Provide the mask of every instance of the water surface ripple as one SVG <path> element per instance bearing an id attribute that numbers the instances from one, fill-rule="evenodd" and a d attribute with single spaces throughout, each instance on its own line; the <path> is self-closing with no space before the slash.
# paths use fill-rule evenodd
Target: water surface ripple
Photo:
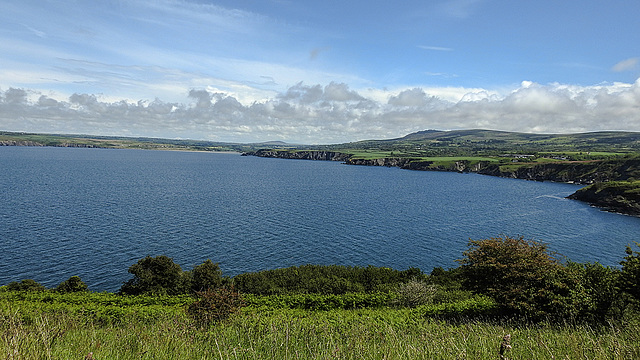
<path id="1" fill-rule="evenodd" d="M 50 287 L 77 274 L 95 291 L 115 291 L 130 277 L 126 268 L 146 255 L 169 255 L 187 271 L 208 258 L 219 263 L 225 275 L 305 264 L 375 265 L 403 269 L 414 266 L 429 272 L 434 266 L 455 267 L 469 238 L 478 239 L 503 234 L 520 235 L 550 243 L 551 248 L 575 261 L 617 265 L 624 255 L 624 247 L 634 240 L 640 228 L 640 219 L 601 211 L 563 198 L 578 189 L 576 185 L 506 179 L 470 174 L 408 171 L 395 168 L 350 166 L 329 162 L 242 157 L 237 154 L 126 150 L 13 147 L 0 147 L 0 245 L 2 257 L 0 264 L 0 285 L 30 277 Z"/>

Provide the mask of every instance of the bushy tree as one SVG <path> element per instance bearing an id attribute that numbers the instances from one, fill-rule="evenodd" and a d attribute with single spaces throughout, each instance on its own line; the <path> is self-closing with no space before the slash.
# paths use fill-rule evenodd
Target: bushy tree
<path id="1" fill-rule="evenodd" d="M 140 260 L 135 264 L 131 265 L 128 272 L 133 274 L 133 278 L 123 284 L 119 292 L 127 295 L 137 295 L 145 293 L 164 295 L 173 295 L 185 293 L 185 281 L 181 267 L 173 261 L 173 259 L 164 255 L 154 257 L 148 256 Z"/>
<path id="2" fill-rule="evenodd" d="M 12 282 L 6 285 L 5 290 L 10 291 L 44 291 L 47 289 L 43 285 L 39 283 L 32 279 L 25 279 L 18 282 Z"/>
<path id="3" fill-rule="evenodd" d="M 584 312 L 592 302 L 582 285 L 579 272 L 564 266 L 550 253 L 546 245 L 536 241 L 505 236 L 480 240 L 469 240 L 469 248 L 464 254 L 465 258 L 461 260 L 463 282 L 465 287 L 475 292 L 487 295 L 493 298 L 504 311 L 529 317 L 535 319 L 550 317 L 574 317 Z"/>
<path id="4" fill-rule="evenodd" d="M 88 291 L 88 286 L 77 276 L 71 276 L 70 278 L 60 283 L 55 289 L 56 292 L 66 293 Z"/>
<path id="5" fill-rule="evenodd" d="M 622 267 L 618 284 L 621 291 L 630 296 L 633 301 L 640 302 L 640 252 L 634 251 L 630 246 L 626 246 L 625 253 L 627 254 L 621 262 Z M 636 242 L 636 246 L 640 246 L 640 243 Z"/>
<path id="6" fill-rule="evenodd" d="M 190 274 L 190 287 L 192 292 L 201 292 L 210 289 L 215 289 L 220 288 L 223 284 L 224 279 L 218 263 L 213 263 L 209 258 L 207 260 L 193 269 Z"/>
<path id="7" fill-rule="evenodd" d="M 592 302 L 589 310 L 589 314 L 593 319 L 602 321 L 609 317 L 614 316 L 612 313 L 616 307 L 620 305 L 620 294 L 617 286 L 620 270 L 605 266 L 599 263 L 587 263 L 583 264 L 579 263 L 569 262 L 568 267 L 580 273 L 582 283 Z"/>

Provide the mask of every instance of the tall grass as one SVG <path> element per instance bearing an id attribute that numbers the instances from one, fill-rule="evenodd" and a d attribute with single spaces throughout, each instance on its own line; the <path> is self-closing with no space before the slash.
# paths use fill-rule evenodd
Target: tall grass
<path id="1" fill-rule="evenodd" d="M 205 329 L 195 326 L 184 316 L 176 314 L 151 322 L 133 316 L 130 320 L 112 324 L 94 323 L 76 314 L 58 313 L 45 313 L 25 319 L 18 308 L 4 306 L 1 313 L 0 336 L 0 359 L 82 359 L 91 351 L 94 359 L 367 359 L 497 359 L 500 345 L 505 334 L 511 334 L 512 349 L 506 354 L 509 359 L 640 359 L 640 326 L 637 322 L 625 325 L 591 326 L 583 324 L 545 325 L 524 325 L 485 321 L 463 321 L 451 322 L 418 316 L 416 311 L 405 309 L 377 309 L 314 311 L 295 309 L 283 309 L 271 310 L 247 308 L 227 321 Z"/>

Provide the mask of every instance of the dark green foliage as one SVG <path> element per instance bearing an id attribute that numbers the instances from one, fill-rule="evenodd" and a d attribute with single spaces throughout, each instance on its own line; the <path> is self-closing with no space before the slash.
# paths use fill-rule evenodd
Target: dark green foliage
<path id="1" fill-rule="evenodd" d="M 210 289 L 215 289 L 221 287 L 223 284 L 224 279 L 218 263 L 213 263 L 209 258 L 207 260 L 193 269 L 190 274 L 190 288 L 193 293 L 200 292 Z"/>
<path id="2" fill-rule="evenodd" d="M 462 284 L 461 269 L 460 267 L 451 269 L 445 270 L 441 267 L 435 267 L 428 278 L 428 282 L 435 285 L 448 290 L 460 289 Z"/>
<path id="3" fill-rule="evenodd" d="M 241 274 L 234 278 L 234 283 L 241 292 L 262 295 L 313 293 L 320 294 L 343 294 L 353 292 L 364 292 L 368 293 L 393 290 L 397 284 L 409 281 L 410 279 L 423 276 L 421 271 L 416 268 L 400 271 L 387 268 L 369 266 L 365 267 L 354 267 L 335 265 L 328 266 L 316 265 L 304 265 L 280 269 Z"/>
<path id="4" fill-rule="evenodd" d="M 236 312 L 245 305 L 244 301 L 240 293 L 233 288 L 225 288 L 209 289 L 203 292 L 197 292 L 198 300 L 189 305 L 187 309 L 187 313 L 193 320 L 202 325 L 207 326 L 213 323 L 225 320 L 232 314 Z"/>
<path id="5" fill-rule="evenodd" d="M 44 291 L 47 289 L 43 285 L 39 283 L 32 279 L 25 279 L 18 282 L 12 282 L 6 285 L 5 290 L 10 291 Z"/>
<path id="6" fill-rule="evenodd" d="M 181 267 L 170 258 L 163 255 L 155 257 L 148 256 L 140 260 L 129 268 L 128 272 L 135 276 L 124 284 L 120 289 L 120 293 L 128 295 L 153 294 L 162 295 L 175 295 L 185 293 L 185 281 Z"/>
<path id="7" fill-rule="evenodd" d="M 622 267 L 619 280 L 619 286 L 620 290 L 631 297 L 633 301 L 640 302 L 640 252 L 632 250 L 631 246 L 626 246 L 625 253 L 627 254 L 621 262 Z M 640 246 L 640 243 L 636 242 L 636 246 Z"/>
<path id="8" fill-rule="evenodd" d="M 70 278 L 60 283 L 55 289 L 55 291 L 63 293 L 77 292 L 88 291 L 88 286 L 77 276 L 71 276 Z"/>
<path id="9" fill-rule="evenodd" d="M 302 294 L 280 295 L 259 295 L 245 294 L 244 297 L 248 306 L 272 309 L 291 309 L 320 310 L 324 311 L 340 309 L 362 309 L 381 308 L 389 305 L 395 299 L 396 295 L 392 293 L 349 293 L 345 294 Z"/>
<path id="10" fill-rule="evenodd" d="M 614 268 L 604 266 L 599 263 L 588 263 L 584 264 L 569 262 L 566 266 L 579 272 L 583 286 L 590 298 L 591 302 L 588 315 L 597 320 L 603 320 L 614 315 L 612 312 L 617 311 L 616 307 L 620 304 L 620 299 L 619 292 L 617 287 L 620 271 Z"/>
<path id="11" fill-rule="evenodd" d="M 553 318 L 572 318 L 581 315 L 588 310 L 591 300 L 582 284 L 579 271 L 564 266 L 549 253 L 546 245 L 532 240 L 528 241 L 522 238 L 500 237 L 481 240 L 470 240 L 469 249 L 464 253 L 465 258 L 461 260 L 464 285 L 469 290 L 492 297 L 505 312 L 526 316 L 532 319 Z"/>

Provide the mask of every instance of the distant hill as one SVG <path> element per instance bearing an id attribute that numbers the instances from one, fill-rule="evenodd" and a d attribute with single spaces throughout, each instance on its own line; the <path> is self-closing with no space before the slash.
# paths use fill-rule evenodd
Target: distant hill
<path id="1" fill-rule="evenodd" d="M 561 152 L 591 152 L 595 151 L 628 153 L 633 152 L 640 152 L 640 132 L 605 131 L 571 134 L 536 134 L 475 129 L 473 130 L 454 130 L 450 131 L 428 130 L 412 133 L 399 138 L 383 140 L 367 140 L 342 144 L 328 145 L 324 148 L 339 149 L 360 149 L 409 152 L 416 152 L 423 156 L 452 156 L 473 155 L 496 156 L 506 152 L 510 153 Z"/>

